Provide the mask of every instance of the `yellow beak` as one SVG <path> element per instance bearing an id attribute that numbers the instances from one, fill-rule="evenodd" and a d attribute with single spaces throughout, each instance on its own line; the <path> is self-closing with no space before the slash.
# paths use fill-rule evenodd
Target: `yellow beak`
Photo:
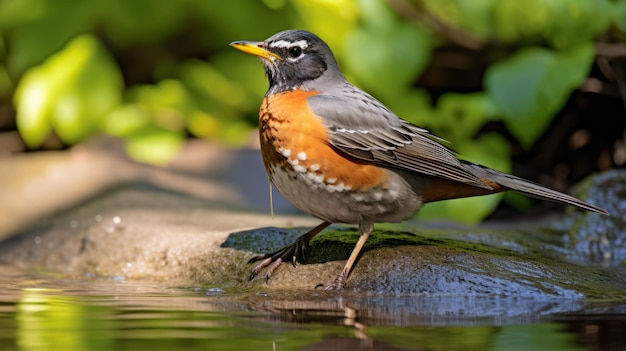
<path id="1" fill-rule="evenodd" d="M 283 60 L 283 58 L 276 54 L 264 48 L 264 44 L 265 43 L 261 42 L 236 41 L 229 44 L 231 46 L 245 53 L 257 56 L 264 59 L 271 61 L 274 59 Z"/>

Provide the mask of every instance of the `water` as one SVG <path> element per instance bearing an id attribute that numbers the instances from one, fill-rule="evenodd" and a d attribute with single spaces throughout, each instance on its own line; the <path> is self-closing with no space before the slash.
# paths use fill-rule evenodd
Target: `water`
<path id="1" fill-rule="evenodd" d="M 162 350 L 626 350 L 626 301 L 597 301 L 515 298 L 484 296 L 388 296 L 342 294 L 314 291 L 285 292 L 254 290 L 234 292 L 218 287 L 196 287 L 172 286 L 167 282 L 132 281 L 121 277 L 105 278 L 68 278 L 24 273 L 9 267 L 0 267 L 0 350 L 122 350 L 139 349 Z"/>

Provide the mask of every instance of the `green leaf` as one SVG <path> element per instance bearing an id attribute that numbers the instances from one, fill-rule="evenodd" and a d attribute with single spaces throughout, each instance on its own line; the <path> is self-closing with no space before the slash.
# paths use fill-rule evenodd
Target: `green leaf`
<path id="1" fill-rule="evenodd" d="M 181 79 L 196 92 L 205 98 L 212 99 L 220 103 L 228 106 L 235 107 L 248 104 L 250 100 L 254 100 L 254 96 L 248 93 L 243 85 L 229 79 L 224 74 L 223 70 L 217 68 L 212 65 L 202 61 L 196 60 L 191 60 L 182 64 L 180 68 L 181 72 Z M 235 60 L 248 59 L 246 64 L 253 64 L 256 72 L 260 74 L 257 77 L 262 79 L 263 91 L 267 89 L 266 79 L 262 76 L 257 62 L 241 55 L 232 56 Z M 260 100 L 254 104 L 254 110 L 259 108 Z"/>
<path id="2" fill-rule="evenodd" d="M 20 133 L 29 147 L 37 147 L 41 145 L 49 133 L 51 124 L 61 139 L 66 143 L 71 144 L 81 141 L 96 131 L 102 117 L 121 101 L 122 79 L 118 68 L 109 55 L 94 37 L 85 35 L 72 40 L 63 50 L 47 59 L 42 65 L 28 70 L 19 84 L 14 97 L 17 113 L 17 123 Z"/>
<path id="3" fill-rule="evenodd" d="M 561 0 L 559 1 L 546 1 L 547 11 L 551 15 L 549 25 L 545 32 L 545 36 L 550 40 L 555 47 L 560 48 L 566 48 L 574 46 L 586 41 L 590 41 L 607 30 L 611 21 L 611 8 L 610 3 L 606 0 L 583 1 L 577 0 Z"/>
<path id="4" fill-rule="evenodd" d="M 554 19 L 549 11 L 548 1 L 542 0 L 526 0 L 524 1 L 498 1 L 494 3 L 493 10 L 494 33 L 502 40 L 510 42 L 530 37 L 537 37 L 546 31 L 550 24 Z"/>
<path id="5" fill-rule="evenodd" d="M 129 136 L 148 125 L 150 122 L 150 117 L 145 108 L 138 104 L 125 104 L 117 107 L 107 114 L 102 123 L 102 129 L 104 132 L 114 136 L 121 137 Z"/>
<path id="6" fill-rule="evenodd" d="M 123 46 L 126 45 L 140 43 L 153 43 L 166 38 L 178 29 L 183 21 L 186 10 L 185 6 L 181 6 L 181 2 L 171 1 L 164 1 L 156 3 L 152 0 L 107 0 L 100 3 L 102 7 L 101 12 L 102 20 L 106 32 L 113 41 Z"/>
<path id="7" fill-rule="evenodd" d="M 299 14 L 299 21 L 296 22 L 297 26 L 315 33 L 327 43 L 335 52 L 338 56 L 342 56 L 341 48 L 348 33 L 352 31 L 357 22 L 360 5 L 358 1 L 350 0 L 291 0 L 292 4 Z M 252 23 L 257 22 L 254 18 Z M 280 21 L 275 22 L 280 23 Z"/>
<path id="8" fill-rule="evenodd" d="M 178 153 L 183 146 L 185 141 L 185 136 L 183 132 L 167 130 L 152 126 L 149 126 L 138 132 L 126 139 L 126 149 L 128 154 L 135 160 L 152 164 L 163 165 L 171 161 Z"/>
<path id="9" fill-rule="evenodd" d="M 448 140 L 454 143 L 463 143 L 474 138 L 476 134 L 485 124 L 488 121 L 495 118 L 499 112 L 489 95 L 483 92 L 466 94 L 448 93 L 442 95 L 438 100 L 436 124 L 437 131 L 445 135 Z"/>
<path id="10" fill-rule="evenodd" d="M 415 80 L 428 64 L 432 51 L 432 42 L 426 31 L 407 23 L 398 23 L 386 28 L 374 27 L 366 27 L 355 30 L 348 36 L 345 47 L 345 61 L 347 66 L 360 82 L 375 94 L 382 97 L 392 95 L 400 89 L 406 89 L 409 84 Z"/>
<path id="11" fill-rule="evenodd" d="M 494 6 L 497 0 L 455 0 L 451 1 L 431 0 L 422 0 L 421 3 L 425 11 L 437 17 L 437 19 L 451 27 L 457 27 L 470 32 L 478 36 L 487 38 L 492 36 L 494 17 Z"/>
<path id="12" fill-rule="evenodd" d="M 552 117 L 564 104 L 572 91 L 583 83 L 590 69 L 595 53 L 593 44 L 585 43 L 568 50 L 558 52 L 542 48 L 531 48 L 525 49 L 500 62 L 493 65 L 488 69 L 485 78 L 485 85 L 490 96 L 502 112 L 504 120 L 511 131 L 519 140 L 524 147 L 528 147 L 538 138 L 548 125 Z"/>
<path id="13" fill-rule="evenodd" d="M 28 147 L 35 148 L 42 145 L 50 133 L 52 128 L 50 121 L 51 97 L 52 97 L 49 80 L 41 69 L 33 69 L 25 74 L 17 88 L 14 97 L 17 114 L 16 122 L 18 130 L 23 140 Z"/>
<path id="14" fill-rule="evenodd" d="M 494 32 L 502 39 L 510 42 L 528 39 L 538 42 L 544 38 L 556 48 L 568 48 L 593 39 L 597 36 L 606 31 L 610 24 L 611 14 L 611 7 L 609 0 L 582 1 L 578 0 L 527 0 L 523 1 L 495 1 L 493 4 Z"/>
<path id="15" fill-rule="evenodd" d="M 461 15 L 459 22 L 460 27 L 466 29 L 474 34 L 484 38 L 489 38 L 494 30 L 493 27 L 493 6 L 502 3 L 495 0 L 457 0 L 458 11 Z"/>
<path id="16" fill-rule="evenodd" d="M 426 127 L 430 125 L 434 118 L 431 109 L 432 104 L 431 97 L 425 89 L 406 87 L 407 88 L 398 90 L 396 94 L 388 95 L 384 97 L 384 102 L 395 114 L 408 121 L 418 125 Z"/>
<path id="17" fill-rule="evenodd" d="M 404 91 L 413 83 L 426 66 L 432 53 L 433 44 L 429 33 L 424 29 L 398 19 L 387 3 L 382 0 L 360 0 L 358 4 L 363 25 L 354 29 L 347 35 L 343 52 L 348 75 L 355 78 L 369 91 L 379 98 L 384 100 L 399 95 L 405 95 Z"/>
<path id="18" fill-rule="evenodd" d="M 518 192 L 512 191 L 506 191 L 503 196 L 502 201 L 511 207 L 521 212 L 528 210 L 533 204 L 533 200 L 529 197 L 525 195 Z"/>
<path id="19" fill-rule="evenodd" d="M 212 95 L 221 103 L 241 110 L 254 116 L 256 121 L 256 117 L 261 100 L 268 88 L 268 83 L 263 70 L 256 60 L 251 60 L 245 56 L 233 50 L 214 55 L 209 63 L 202 63 L 211 67 L 222 75 L 224 79 L 228 80 L 228 84 L 221 85 L 220 81 L 217 81 L 217 85 L 211 87 L 212 90 L 219 90 L 223 88 L 233 91 L 234 95 L 224 100 L 223 93 L 209 92 L 206 88 L 210 84 L 204 83 L 205 94 Z M 195 80 L 197 85 L 201 86 L 198 81 L 198 77 L 188 77 L 187 80 L 191 82 Z M 193 70 L 188 73 L 194 73 Z"/>
<path id="20" fill-rule="evenodd" d="M 626 32 L 626 1 L 616 1 L 612 3 L 611 15 L 612 13 L 612 21 L 623 33 Z"/>
<path id="21" fill-rule="evenodd" d="M 20 73 L 33 65 L 40 64 L 43 60 L 62 48 L 66 43 L 92 25 L 100 2 L 75 0 L 69 1 L 60 1 L 14 0 L 6 4 L 11 4 L 12 11 L 8 14 L 0 15 L 0 23 L 3 23 L 3 16 L 10 17 L 18 13 L 23 14 L 9 20 L 6 24 L 11 26 L 8 41 L 11 51 L 8 57 L 8 65 L 11 71 Z"/>
<path id="22" fill-rule="evenodd" d="M 140 105 L 148 114 L 152 123 L 164 129 L 177 130 L 182 130 L 185 126 L 185 116 L 194 111 L 194 105 L 189 95 L 189 91 L 181 81 L 174 79 L 164 79 L 156 84 L 137 86 L 130 90 L 128 95 L 130 100 Z"/>
<path id="23" fill-rule="evenodd" d="M 22 24 L 38 19 L 47 11 L 46 0 L 4 0 L 0 2 L 0 29 L 5 29 L 14 28 Z"/>
<path id="24" fill-rule="evenodd" d="M 277 32 L 294 26 L 294 21 L 297 17 L 293 10 L 289 7 L 288 11 L 280 10 L 273 10 L 264 5 L 262 1 L 239 0 L 217 1 L 194 0 L 192 1 L 169 1 L 172 5 L 184 8 L 183 4 L 188 6 L 185 10 L 192 15 L 193 21 L 192 27 L 195 34 L 193 40 L 200 40 L 210 47 L 214 47 L 220 50 L 231 50 L 227 44 L 235 40 L 262 40 Z M 307 3 L 313 3 L 311 7 L 315 7 L 316 3 L 310 0 L 306 0 Z M 152 6 L 162 3 L 153 1 Z"/>
<path id="25" fill-rule="evenodd" d="M 357 2 L 361 17 L 368 27 L 383 29 L 393 27 L 397 21 L 395 15 L 384 1 L 378 0 L 359 0 Z"/>

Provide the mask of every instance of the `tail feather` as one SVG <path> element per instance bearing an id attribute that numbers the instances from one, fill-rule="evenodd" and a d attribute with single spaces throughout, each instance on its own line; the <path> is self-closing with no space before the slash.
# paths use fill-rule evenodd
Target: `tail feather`
<path id="1" fill-rule="evenodd" d="M 478 177 L 487 181 L 486 183 L 493 182 L 500 186 L 517 191 L 531 197 L 571 205 L 583 209 L 605 215 L 610 215 L 607 211 L 601 208 L 578 199 L 574 197 L 545 187 L 521 178 L 499 172 L 489 168 L 463 160 L 462 163 L 465 169 Z"/>

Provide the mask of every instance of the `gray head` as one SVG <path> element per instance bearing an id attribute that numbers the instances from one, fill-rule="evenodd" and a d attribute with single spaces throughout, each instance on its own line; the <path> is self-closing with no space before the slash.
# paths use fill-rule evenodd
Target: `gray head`
<path id="1" fill-rule="evenodd" d="M 314 34 L 303 30 L 287 30 L 278 33 L 262 42 L 255 42 L 239 41 L 231 43 L 230 45 L 246 53 L 258 56 L 264 64 L 270 85 L 269 93 L 273 93 L 301 88 L 312 90 L 323 87 L 329 87 L 334 83 L 340 83 L 345 80 L 330 49 L 327 44 Z"/>

